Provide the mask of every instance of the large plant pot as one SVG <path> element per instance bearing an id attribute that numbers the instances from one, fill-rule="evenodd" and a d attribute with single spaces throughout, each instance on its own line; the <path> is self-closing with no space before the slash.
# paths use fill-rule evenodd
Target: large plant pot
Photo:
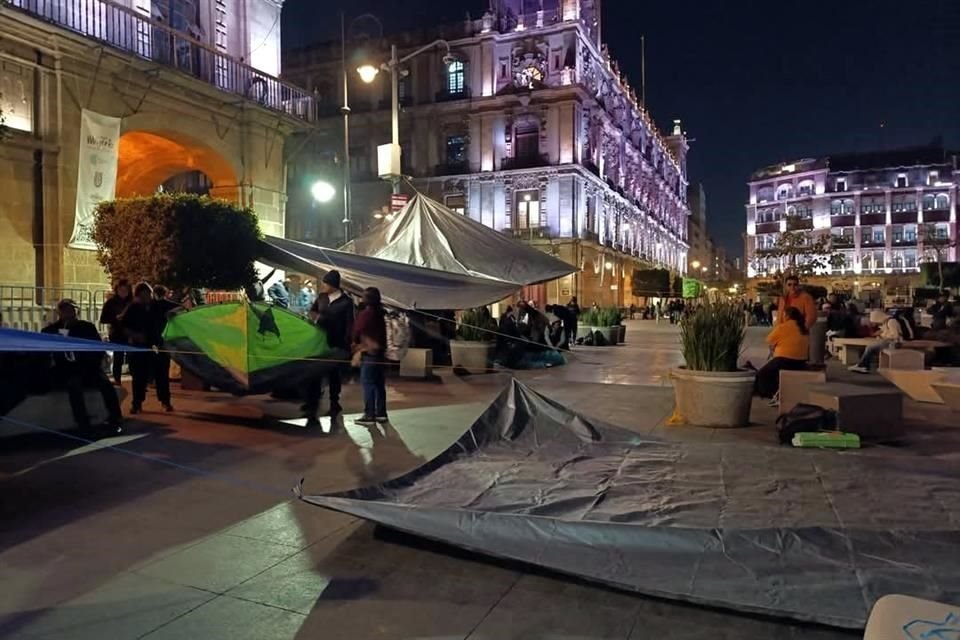
<path id="1" fill-rule="evenodd" d="M 576 333 L 576 339 L 584 339 L 588 336 L 592 334 L 593 328 L 589 326 L 578 325 Z"/>
<path id="2" fill-rule="evenodd" d="M 603 327 L 594 326 L 590 327 L 590 334 L 593 334 L 597 332 L 601 333 L 606 341 L 606 346 L 615 346 L 618 335 L 615 327 Z"/>
<path id="3" fill-rule="evenodd" d="M 455 368 L 461 368 L 470 373 L 485 373 L 489 371 L 495 346 L 496 343 L 450 340 L 450 348 L 452 364 Z"/>
<path id="4" fill-rule="evenodd" d="M 626 326 L 624 325 L 616 325 L 617 333 L 617 344 L 625 344 Z"/>
<path id="5" fill-rule="evenodd" d="M 716 427 L 746 427 L 749 422 L 755 375 L 754 371 L 716 372 L 693 371 L 685 368 L 672 369 L 677 418 L 684 423 L 697 426 Z"/>

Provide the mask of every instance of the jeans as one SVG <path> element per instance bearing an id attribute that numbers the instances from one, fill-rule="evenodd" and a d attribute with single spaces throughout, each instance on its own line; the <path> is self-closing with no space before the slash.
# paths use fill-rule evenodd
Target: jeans
<path id="1" fill-rule="evenodd" d="M 73 418 L 78 427 L 85 428 L 90 426 L 90 420 L 85 403 L 84 392 L 86 387 L 91 386 L 99 391 L 108 414 L 108 422 L 112 424 L 119 424 L 122 419 L 121 409 L 116 391 L 104 372 L 98 369 L 73 371 L 66 375 L 66 387 Z"/>
<path id="2" fill-rule="evenodd" d="M 860 360 L 858 361 L 857 366 L 869 368 L 872 360 L 876 356 L 894 343 L 890 340 L 880 339 L 876 343 L 871 345 L 866 348 Z"/>
<path id="3" fill-rule="evenodd" d="M 133 380 L 132 384 L 133 390 L 132 404 L 136 407 L 141 406 L 146 398 L 147 389 L 150 377 L 153 376 L 159 401 L 164 405 L 169 405 L 171 401 L 169 379 L 170 355 L 163 353 L 156 353 L 152 352 L 129 352 L 128 357 L 128 363 Z"/>
<path id="4" fill-rule="evenodd" d="M 755 382 L 755 393 L 761 397 L 768 398 L 772 398 L 779 391 L 780 381 L 780 372 L 785 370 L 789 371 L 802 370 L 806 369 L 807 365 L 806 361 L 782 357 L 775 357 L 771 359 L 757 372 Z"/>
<path id="5" fill-rule="evenodd" d="M 364 407 L 364 417 L 386 417 L 386 398 L 384 360 L 381 354 L 366 354 L 362 356 L 360 368 L 360 378 L 363 391 Z"/>

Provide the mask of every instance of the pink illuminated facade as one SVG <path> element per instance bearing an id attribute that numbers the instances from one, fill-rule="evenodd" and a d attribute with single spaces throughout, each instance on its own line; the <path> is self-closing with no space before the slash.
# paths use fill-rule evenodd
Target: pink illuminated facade
<path id="1" fill-rule="evenodd" d="M 937 146 L 886 152 L 838 155 L 817 159 L 798 160 L 764 168 L 754 173 L 748 185 L 746 252 L 749 277 L 774 274 L 784 266 L 777 258 L 767 255 L 776 244 L 779 234 L 789 230 L 801 230 L 814 236 L 829 235 L 833 250 L 844 257 L 844 265 L 821 275 L 878 281 L 884 276 L 917 274 L 923 262 L 936 260 L 930 245 L 954 243 L 957 236 L 958 155 Z M 956 247 L 949 247 L 945 256 L 948 260 L 957 260 Z"/>
<path id="2" fill-rule="evenodd" d="M 449 43 L 454 63 L 443 63 L 444 48 L 411 60 L 401 86 L 400 133 L 404 171 L 416 188 L 492 228 L 512 234 L 581 267 L 580 273 L 547 286 L 542 296 L 549 301 L 579 294 L 582 302 L 630 304 L 632 270 L 659 266 L 682 274 L 687 268 L 687 140 L 677 120 L 670 135 L 661 134 L 601 41 L 600 0 L 498 0 L 477 20 L 369 44 L 382 52 L 388 41 L 398 44 L 402 54 L 441 36 Z M 350 151 L 353 176 L 353 216 L 357 227 L 377 223 L 373 217 L 387 201 L 390 186 L 375 179 L 376 146 L 389 141 L 389 84 L 383 73 L 373 85 L 364 85 L 351 73 L 349 93 L 351 110 Z M 334 115 L 343 98 L 338 85 L 340 43 L 297 50 L 284 58 L 285 77 L 316 93 L 329 116 L 318 121 L 328 148 L 336 146 L 342 121 Z M 290 233 L 311 241 L 339 235 L 338 219 L 331 209 L 328 227 L 311 220 L 288 220 Z M 289 211 L 297 211 L 292 192 Z M 313 220 L 326 217 L 313 211 Z"/>

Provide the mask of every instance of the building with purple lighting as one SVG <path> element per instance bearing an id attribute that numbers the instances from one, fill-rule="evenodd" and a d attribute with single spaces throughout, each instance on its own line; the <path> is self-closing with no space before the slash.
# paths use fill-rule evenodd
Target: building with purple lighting
<path id="1" fill-rule="evenodd" d="M 384 38 L 365 22 L 366 40 L 348 28 L 348 70 L 357 68 L 359 50 L 383 60 L 390 43 L 398 45 L 401 56 L 439 37 L 448 42 L 453 60 L 444 61 L 445 49 L 441 47 L 410 60 L 400 83 L 400 136 L 403 170 L 417 189 L 496 230 L 513 235 L 580 267 L 579 273 L 525 292 L 530 297 L 547 303 L 578 295 L 582 304 L 625 305 L 642 301 L 631 296 L 632 271 L 657 266 L 684 274 L 687 268 L 687 140 L 677 120 L 670 136 L 661 134 L 602 43 L 600 0 L 494 0 L 481 19 Z M 376 178 L 377 146 L 390 140 L 390 74 L 382 72 L 373 84 L 363 85 L 356 73 L 349 72 L 349 85 L 353 233 L 377 222 L 389 200 L 390 185 Z M 341 55 L 339 41 L 291 51 L 284 59 L 284 77 L 315 93 L 321 109 L 315 148 L 329 150 L 343 144 Z M 312 203 L 295 186 L 325 169 L 317 154 L 304 153 L 291 168 L 287 236 L 308 241 L 336 243 L 343 234 L 335 202 L 325 206 Z"/>

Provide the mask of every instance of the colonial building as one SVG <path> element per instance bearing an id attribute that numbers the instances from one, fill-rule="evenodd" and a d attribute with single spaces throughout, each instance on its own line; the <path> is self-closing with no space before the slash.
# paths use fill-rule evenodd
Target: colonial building
<path id="1" fill-rule="evenodd" d="M 307 127 L 315 112 L 310 94 L 280 80 L 280 0 L 0 0 L 0 102 L 5 130 L 0 147 L 0 302 L 7 307 L 38 297 L 35 288 L 47 290 L 44 299 L 65 293 L 82 301 L 105 288 L 106 278 L 91 249 L 68 248 L 78 208 L 78 172 L 81 161 L 81 110 L 119 119 L 116 196 L 154 193 L 160 188 L 208 192 L 255 208 L 265 232 L 283 235 L 285 210 L 284 141 L 290 133 Z M 95 179 L 100 182 L 110 171 L 98 169 Z"/>
<path id="2" fill-rule="evenodd" d="M 749 277 L 768 276 L 786 267 L 783 260 L 768 255 L 777 244 L 779 235 L 787 231 L 801 231 L 813 237 L 828 236 L 833 251 L 843 258 L 843 263 L 820 275 L 826 286 L 841 289 L 870 288 L 882 291 L 916 284 L 921 262 L 934 259 L 933 246 L 940 246 L 943 259 L 957 260 L 957 247 L 942 248 L 957 238 L 958 155 L 935 146 L 883 152 L 839 155 L 780 163 L 755 172 L 748 183 L 749 201 L 746 206 L 746 255 Z"/>
<path id="3" fill-rule="evenodd" d="M 381 73 L 372 84 L 363 84 L 354 69 L 363 62 L 384 62 L 389 43 L 398 45 L 401 57 L 441 37 L 444 42 L 405 63 L 399 92 L 402 111 L 399 124 L 403 171 L 418 189 L 492 228 L 515 236 L 580 267 L 580 272 L 528 294 L 549 301 L 580 295 L 581 303 L 630 304 L 633 269 L 665 267 L 682 274 L 687 268 L 687 141 L 677 120 L 671 135 L 662 136 L 602 42 L 599 0 L 497 0 L 481 19 L 387 39 L 348 37 L 348 86 L 354 233 L 377 221 L 389 199 L 390 186 L 376 179 L 377 146 L 390 141 L 390 73 Z M 284 59 L 285 76 L 317 94 L 323 118 L 318 121 L 320 145 L 343 144 L 338 107 L 343 104 L 340 43 L 293 50 Z M 319 207 L 304 198 L 303 202 L 291 203 L 289 235 L 334 244 L 343 239 L 339 202 Z M 327 161 L 307 166 L 307 153 L 301 155 L 303 165 L 290 171 L 304 181 L 337 168 Z"/>

